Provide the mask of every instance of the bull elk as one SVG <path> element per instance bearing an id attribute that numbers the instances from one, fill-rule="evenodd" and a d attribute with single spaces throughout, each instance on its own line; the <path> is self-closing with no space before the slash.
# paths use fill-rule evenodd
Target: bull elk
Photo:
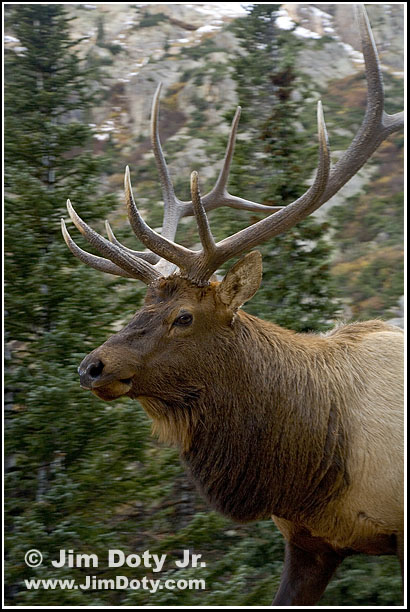
<path id="1" fill-rule="evenodd" d="M 266 206 L 229 194 L 226 188 L 240 112 L 235 113 L 222 169 L 213 189 L 201 198 L 197 172 L 191 174 L 191 202 L 180 201 L 175 194 L 158 135 L 159 86 L 154 97 L 151 118 L 152 143 L 164 197 L 164 217 L 161 235 L 144 223 L 133 198 L 128 167 L 125 174 L 125 193 L 129 221 L 136 235 L 149 251 L 134 251 L 119 243 L 107 222 L 108 240 L 89 227 L 67 202 L 68 211 L 75 226 L 104 257 L 89 254 L 74 243 L 62 221 L 63 235 L 70 250 L 83 262 L 107 273 L 142 280 L 148 287 L 144 304 L 127 326 L 85 357 L 79 368 L 81 386 L 107 401 L 126 396 L 139 400 L 153 422 L 153 429 L 161 439 L 179 447 L 183 463 L 203 495 L 214 508 L 240 523 L 271 516 L 286 540 L 284 571 L 273 605 L 315 605 L 337 567 L 346 556 L 357 553 L 398 555 L 403 565 L 402 476 L 403 472 L 402 393 L 403 334 L 400 329 L 379 320 L 342 325 L 320 335 L 297 333 L 245 313 L 240 307 L 256 293 L 262 278 L 261 254 L 253 250 L 236 262 L 220 283 L 212 277 L 224 262 L 291 228 L 331 198 L 363 165 L 386 137 L 403 127 L 403 114 L 387 115 L 384 110 L 383 87 L 377 53 L 364 7 L 356 8 L 361 36 L 368 87 L 366 117 L 348 149 L 331 170 L 326 130 L 320 102 L 318 106 L 319 163 L 314 182 L 302 197 L 283 207 Z M 221 206 L 271 213 L 266 217 L 216 244 L 205 213 Z M 195 215 L 202 247 L 198 250 L 187 249 L 173 241 L 180 218 L 187 215 Z"/>

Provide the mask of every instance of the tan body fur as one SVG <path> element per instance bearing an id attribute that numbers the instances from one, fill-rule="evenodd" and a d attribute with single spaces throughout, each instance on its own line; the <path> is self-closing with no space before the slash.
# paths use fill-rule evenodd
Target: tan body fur
<path id="1" fill-rule="evenodd" d="M 401 538 L 403 533 L 403 394 L 399 392 L 403 371 L 403 332 L 399 329 L 380 322 L 365 322 L 341 327 L 327 335 L 325 341 L 336 345 L 335 363 L 327 364 L 329 373 L 334 365 L 338 371 L 343 370 L 345 381 L 340 381 L 340 393 L 344 403 L 345 417 L 349 424 L 347 467 L 350 484 L 340 497 L 328 505 L 327 510 L 317 522 L 308 520 L 303 524 L 314 536 L 321 537 L 335 549 L 351 549 L 372 554 L 385 552 L 385 544 L 379 536 L 396 533 Z M 288 538 L 291 528 L 286 522 L 274 517 L 275 523 Z"/>

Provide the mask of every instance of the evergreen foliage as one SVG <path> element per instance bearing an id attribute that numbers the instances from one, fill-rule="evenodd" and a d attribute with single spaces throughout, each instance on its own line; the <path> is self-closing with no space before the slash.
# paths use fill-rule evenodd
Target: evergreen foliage
<path id="1" fill-rule="evenodd" d="M 361 320 L 376 318 L 387 319 L 395 315 L 393 309 L 404 292 L 403 255 L 403 164 L 404 160 L 403 133 L 394 133 L 381 145 L 366 165 L 366 171 L 372 170 L 372 177 L 362 192 L 333 207 L 328 216 L 334 230 L 332 239 L 337 246 L 337 255 L 332 261 L 331 272 L 335 283 L 346 300 L 348 296 L 352 319 Z M 354 75 L 333 83 L 326 95 L 325 112 L 329 119 L 332 149 L 345 150 L 363 118 L 366 96 L 363 75 Z M 403 93 L 402 80 L 384 71 L 383 77 L 386 94 L 387 112 L 392 113 L 399 112 L 403 104 Z"/>
<path id="2" fill-rule="evenodd" d="M 397 172 L 389 174 L 388 166 L 384 172 L 383 164 L 363 193 L 349 199 L 344 205 L 335 207 L 329 212 L 335 231 L 334 237 L 338 245 L 338 256 L 332 264 L 332 273 L 335 281 L 349 297 L 352 314 L 355 319 L 386 318 L 394 316 L 394 310 L 400 297 L 404 295 L 403 205 L 403 185 L 400 179 L 401 163 L 396 161 Z M 394 159 L 400 158 L 400 151 L 392 142 L 386 145 L 393 148 Z M 378 155 L 383 155 L 383 149 Z"/>
<path id="3" fill-rule="evenodd" d="M 140 460 L 147 428 L 134 406 L 120 403 L 114 408 L 108 407 L 79 388 L 77 370 L 80 359 L 108 336 L 116 315 L 115 281 L 107 280 L 73 259 L 60 234 L 60 216 L 66 216 L 64 204 L 68 195 L 87 219 L 99 219 L 115 204 L 112 197 L 99 198 L 100 164 L 91 151 L 91 131 L 87 124 L 87 111 L 92 103 L 90 75 L 84 72 L 69 37 L 69 23 L 62 5 L 22 5 L 9 6 L 9 18 L 23 49 L 6 55 L 5 235 L 6 379 L 6 456 L 8 467 L 5 481 L 8 516 L 6 526 L 8 596 L 19 604 L 58 601 L 57 593 L 47 600 L 47 593 L 25 591 L 20 581 L 32 573 L 24 564 L 24 551 L 36 547 L 52 557 L 63 547 L 81 548 L 83 543 L 92 550 L 105 549 L 111 532 L 96 519 L 106 503 L 105 518 L 114 513 L 116 504 L 129 497 L 140 475 L 130 475 L 126 468 L 131 462 Z M 63 593 L 59 602 L 78 600 L 78 595 Z M 47 571 L 39 568 L 35 575 L 45 575 Z"/>

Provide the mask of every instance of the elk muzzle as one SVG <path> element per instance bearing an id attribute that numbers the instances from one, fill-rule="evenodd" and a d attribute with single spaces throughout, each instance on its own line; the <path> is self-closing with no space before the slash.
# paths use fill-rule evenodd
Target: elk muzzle
<path id="1" fill-rule="evenodd" d="M 95 350 L 84 358 L 78 369 L 81 387 L 91 391 L 100 398 L 107 401 L 117 398 L 129 392 L 132 385 L 132 375 L 134 374 L 128 366 L 120 367 L 117 359 L 110 358 L 98 349 Z"/>

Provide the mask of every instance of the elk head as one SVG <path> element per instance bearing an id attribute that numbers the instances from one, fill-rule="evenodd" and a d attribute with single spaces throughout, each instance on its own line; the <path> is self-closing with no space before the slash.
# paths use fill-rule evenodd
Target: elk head
<path id="1" fill-rule="evenodd" d="M 67 206 L 71 219 L 82 234 L 104 257 L 99 257 L 83 251 L 73 242 L 62 219 L 62 231 L 68 247 L 83 262 L 99 270 L 120 276 L 142 280 L 148 287 L 144 305 L 127 326 L 86 357 L 79 367 L 81 384 L 106 401 L 125 395 L 142 398 L 158 397 L 167 403 L 183 401 L 184 397 L 198 397 L 206 384 L 203 374 L 204 362 L 211 363 L 215 358 L 215 346 L 222 352 L 234 331 L 233 322 L 240 306 L 254 295 L 261 281 L 261 258 L 258 252 L 250 252 L 232 268 L 221 283 L 210 280 L 215 271 L 226 261 L 287 230 L 321 206 L 353 176 L 388 135 L 403 127 L 403 113 L 389 116 L 383 110 L 383 86 L 376 49 L 364 8 L 359 6 L 357 12 L 366 67 L 368 94 L 366 113 L 361 127 L 347 150 L 331 170 L 327 135 L 320 101 L 318 107 L 319 162 L 314 183 L 300 198 L 284 207 L 266 206 L 228 194 L 226 187 L 240 113 L 239 106 L 234 118 L 222 169 L 214 187 L 209 193 L 201 198 L 197 172 L 191 174 L 191 202 L 182 202 L 176 197 L 161 147 L 158 131 L 159 86 L 154 97 L 151 118 L 151 140 L 164 196 L 164 220 L 161 234 L 154 231 L 143 220 L 133 198 L 128 167 L 125 174 L 125 195 L 129 220 L 136 236 L 150 251 L 134 251 L 119 243 L 107 222 L 108 240 L 91 229 L 75 212 L 69 200 Z M 271 213 L 267 217 L 217 243 L 212 236 L 206 212 L 221 206 Z M 188 249 L 173 242 L 180 217 L 195 215 L 202 247 L 199 251 Z"/>
<path id="2" fill-rule="evenodd" d="M 126 327 L 85 358 L 79 368 L 81 386 L 92 390 L 100 399 L 109 400 L 125 395 L 136 398 L 155 398 L 169 404 L 173 403 L 184 404 L 201 394 L 209 384 L 205 376 L 204 352 L 215 350 L 217 343 L 229 344 L 234 334 L 232 322 L 239 306 L 254 294 L 260 283 L 262 271 L 261 257 L 258 252 L 252 252 L 239 261 L 228 273 L 222 283 L 213 282 L 204 286 L 195 285 L 189 280 L 176 275 L 154 281 L 148 288 L 143 307 L 138 311 Z M 198 376 L 192 377 L 192 371 L 196 372 Z"/>

